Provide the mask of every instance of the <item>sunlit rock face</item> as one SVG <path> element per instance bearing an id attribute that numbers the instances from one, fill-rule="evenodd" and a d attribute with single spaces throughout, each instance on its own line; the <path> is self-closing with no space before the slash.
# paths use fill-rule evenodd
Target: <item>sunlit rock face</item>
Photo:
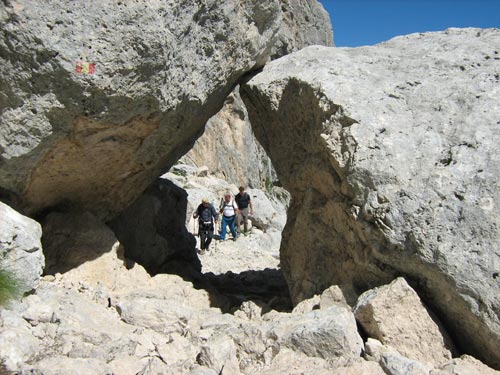
<path id="1" fill-rule="evenodd" d="M 245 106 L 241 99 L 238 86 L 227 98 L 221 110 L 208 121 L 203 134 L 196 142 L 188 153 L 181 159 L 184 163 L 200 167 L 208 167 L 208 172 L 237 186 L 241 186 L 266 189 L 276 182 L 277 176 L 269 158 L 260 144 L 255 139 Z"/>
<path id="2" fill-rule="evenodd" d="M 243 75 L 264 65 L 269 59 L 311 44 L 332 44 L 332 33 L 328 15 L 317 1 L 198 1 L 98 2 L 89 7 L 86 2 L 62 1 L 20 1 L 2 3 L 0 10 L 0 195 L 28 213 L 60 205 L 92 211 L 102 218 L 108 218 L 119 212 L 191 147 L 208 119 L 218 111 L 229 93 Z"/>
<path id="3" fill-rule="evenodd" d="M 500 328 L 498 291 L 500 259 L 500 218 L 497 205 L 500 198 L 498 145 L 500 141 L 500 30 L 451 29 L 444 32 L 404 36 L 376 46 L 351 49 L 341 48 L 309 47 L 273 62 L 241 88 L 255 135 L 271 158 L 281 181 L 292 197 L 281 248 L 281 262 L 295 303 L 334 284 L 340 284 L 351 303 L 360 292 L 404 275 L 445 322 L 464 349 L 499 367 Z"/>
<path id="4" fill-rule="evenodd" d="M 21 295 L 34 289 L 38 284 L 45 265 L 45 259 L 40 240 L 42 234 L 42 230 L 38 222 L 31 219 L 20 214 L 7 205 L 0 202 L 0 270 L 7 272 L 14 278 L 18 285 L 16 287 L 19 291 Z M 1 287 L 2 301 L 10 294 L 5 289 L 4 280 Z"/>

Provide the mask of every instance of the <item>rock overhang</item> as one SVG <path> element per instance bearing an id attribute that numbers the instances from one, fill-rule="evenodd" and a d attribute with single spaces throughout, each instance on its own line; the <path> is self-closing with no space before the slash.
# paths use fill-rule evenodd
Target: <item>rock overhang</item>
<path id="1" fill-rule="evenodd" d="M 224 100 L 243 75 L 261 66 L 270 59 L 309 44 L 333 42 L 329 16 L 317 1 L 305 7 L 303 1 L 291 1 L 285 6 L 278 1 L 242 3 L 238 1 L 193 3 L 188 1 L 135 3 L 123 2 L 94 4 L 90 9 L 86 4 L 61 0 L 49 4 L 33 1 L 20 1 L 3 5 L 0 20 L 2 31 L 0 45 L 2 94 L 0 98 L 2 129 L 0 136 L 2 198 L 18 202 L 17 207 L 31 214 L 59 205 L 68 205 L 95 212 L 102 218 L 109 219 L 121 211 L 192 146 L 208 119 L 221 108 Z M 54 165 L 59 159 L 64 166 Z M 41 171 L 49 171 L 49 178 Z M 302 14 L 293 18 L 293 12 Z"/>

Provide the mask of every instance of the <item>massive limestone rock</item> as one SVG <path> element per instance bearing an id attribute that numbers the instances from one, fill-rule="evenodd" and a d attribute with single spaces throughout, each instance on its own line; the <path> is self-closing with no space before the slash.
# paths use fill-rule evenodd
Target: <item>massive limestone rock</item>
<path id="1" fill-rule="evenodd" d="M 207 120 L 219 110 L 224 100 L 243 75 L 264 65 L 270 58 L 299 48 L 307 44 L 332 44 L 332 34 L 328 15 L 316 0 L 196 1 L 100 2 L 88 7 L 88 3 L 60 0 L 51 2 L 19 0 L 3 2 L 0 8 L 0 195 L 31 213 L 53 206 L 70 205 L 108 218 L 121 210 L 189 149 L 200 134 Z"/>
<path id="2" fill-rule="evenodd" d="M 0 268 L 11 273 L 19 283 L 18 287 L 21 293 L 29 291 L 37 286 L 45 264 L 45 260 L 40 239 L 42 235 L 42 230 L 40 224 L 33 220 L 20 214 L 7 205 L 0 202 Z"/>
<path id="3" fill-rule="evenodd" d="M 297 302 L 333 284 L 340 284 L 352 303 L 356 295 L 372 286 L 392 281 L 395 277 L 403 275 L 437 314 L 465 350 L 500 368 L 500 302 L 498 295 L 500 260 L 500 218 L 497 203 L 500 199 L 498 145 L 500 141 L 500 30 L 450 29 L 444 32 L 404 36 L 376 46 L 353 49 L 310 47 L 273 62 L 241 88 L 256 136 L 271 158 L 281 181 L 292 197 L 281 248 L 281 261 L 293 298 Z"/>

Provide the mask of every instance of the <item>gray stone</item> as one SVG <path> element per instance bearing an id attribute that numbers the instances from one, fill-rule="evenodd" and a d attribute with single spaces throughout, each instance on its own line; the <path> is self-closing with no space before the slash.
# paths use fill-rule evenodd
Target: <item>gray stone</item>
<path id="1" fill-rule="evenodd" d="M 178 276 L 162 274 L 154 277 L 147 284 L 135 289 L 114 293 L 111 303 L 117 310 L 122 320 L 131 325 L 147 328 L 166 335 L 176 333 L 184 335 L 199 330 L 203 322 L 216 313 L 220 314 L 220 310 L 211 309 L 211 298 L 215 298 L 215 295 L 210 296 L 206 290 L 195 290 L 192 284 L 183 280 Z"/>
<path id="2" fill-rule="evenodd" d="M 444 32 L 402 36 L 376 46 L 351 49 L 339 48 L 309 47 L 271 63 L 241 89 L 256 136 L 272 160 L 280 180 L 292 196 L 281 248 L 281 263 L 295 303 L 320 292 L 333 283 L 340 286 L 351 304 L 360 292 L 388 282 L 401 275 L 415 281 L 417 291 L 465 347 L 488 364 L 500 368 L 500 335 L 498 286 L 500 219 L 496 204 L 500 199 L 500 188 L 496 177 L 500 172 L 498 118 L 500 103 L 498 68 L 500 31 L 496 29 L 450 29 Z"/>
<path id="3" fill-rule="evenodd" d="M 358 357 L 363 349 L 363 342 L 357 331 L 356 323 L 350 309 L 343 307 L 334 306 L 327 309 L 313 311 L 300 316 L 293 316 L 277 325 L 273 330 L 273 332 L 281 346 L 286 347 L 305 354 L 309 356 L 330 359 L 343 356 Z"/>
<path id="4" fill-rule="evenodd" d="M 216 371 L 218 374 L 235 375 L 239 375 L 238 359 L 236 357 L 236 348 L 234 343 L 229 337 L 216 340 L 212 340 L 202 347 L 197 357 L 197 361 L 200 365 L 205 366 Z"/>
<path id="5" fill-rule="evenodd" d="M 383 343 L 376 339 L 369 338 L 365 344 L 365 350 L 364 357 L 368 360 L 378 363 L 384 369 L 386 374 L 395 375 L 428 375 L 432 368 L 430 364 L 423 363 L 415 359 L 415 356 L 410 358 L 401 354 L 399 351 L 389 345 Z M 421 345 L 420 340 L 413 338 L 413 342 L 416 346 Z M 433 353 L 431 348 L 426 354 L 430 357 Z M 404 342 L 406 334 L 402 333 L 401 338 Z"/>
<path id="6" fill-rule="evenodd" d="M 336 370 L 328 374 L 331 375 L 388 375 L 384 371 L 380 365 L 374 362 L 366 361 L 361 361 L 360 361 L 335 369 Z"/>
<path id="7" fill-rule="evenodd" d="M 89 375 L 108 375 L 113 373 L 111 367 L 103 360 L 92 358 L 72 358 L 65 356 L 55 356 L 53 357 L 48 357 L 41 360 L 35 367 L 27 366 L 25 371 L 21 374 L 48 375 L 64 375 L 72 373 L 74 374 Z"/>
<path id="8" fill-rule="evenodd" d="M 154 183 L 142 195 L 113 220 L 109 224 L 120 242 L 124 246 L 126 258 L 139 263 L 150 273 L 154 275 L 161 272 L 180 272 L 188 276 L 199 271 L 201 267 L 195 251 L 196 240 L 187 230 L 186 225 L 187 195 L 185 191 L 166 179 L 159 179 Z"/>
<path id="9" fill-rule="evenodd" d="M 443 326 L 436 318 L 432 316 L 420 300 L 416 293 L 403 278 L 398 278 L 390 284 L 363 293 L 360 297 L 354 311 L 357 320 L 369 336 L 379 340 L 384 344 L 391 346 L 403 355 L 409 358 L 436 366 L 451 359 L 451 350 L 453 346 Z"/>
<path id="10" fill-rule="evenodd" d="M 53 273 L 43 277 L 44 281 L 55 283 L 69 289 L 77 289 L 81 292 L 85 291 L 95 299 L 100 299 L 107 304 L 109 295 L 113 292 L 118 291 L 122 293 L 146 285 L 150 282 L 151 277 L 142 266 L 124 256 L 124 247 L 119 243 L 111 229 L 92 214 L 74 212 L 60 213 L 52 212 L 43 221 L 45 250 L 47 257 L 47 273 Z"/>
<path id="11" fill-rule="evenodd" d="M 199 366 L 189 372 L 187 375 L 220 375 L 215 370 L 208 368 L 204 366 Z"/>
<path id="12" fill-rule="evenodd" d="M 316 295 L 311 298 L 304 300 L 300 302 L 293 308 L 292 313 L 297 314 L 303 314 L 320 308 L 320 296 Z"/>
<path id="13" fill-rule="evenodd" d="M 335 305 L 348 306 L 342 291 L 338 286 L 334 285 L 327 289 L 321 294 L 319 304 L 321 309 L 327 308 Z"/>
<path id="14" fill-rule="evenodd" d="M 280 350 L 278 354 L 271 361 L 270 366 L 266 366 L 265 369 L 257 368 L 246 372 L 247 374 L 258 375 L 274 375 L 278 374 L 295 375 L 309 374 L 322 375 L 332 375 L 332 367 L 328 361 L 324 359 L 316 357 L 309 357 L 301 353 L 298 353 L 285 348 Z"/>
<path id="15" fill-rule="evenodd" d="M 134 332 L 134 328 L 122 322 L 114 311 L 102 305 L 95 303 L 89 298 L 73 290 L 68 290 L 51 283 L 43 283 L 37 289 L 35 294 L 29 296 L 11 312 L 4 311 L 1 317 L 2 328 L 0 338 L 10 343 L 3 342 L 0 346 L 0 356 L 9 370 L 21 373 L 63 374 L 74 366 L 85 364 L 85 359 L 90 361 L 77 373 L 88 373 L 105 374 L 104 365 L 118 355 L 133 355 L 137 344 Z M 96 371 L 95 363 L 101 364 L 100 370 Z M 56 365 L 59 358 L 60 367 Z"/>
<path id="16" fill-rule="evenodd" d="M 196 174 L 199 177 L 207 177 L 209 173 L 209 170 L 207 166 L 202 166 L 198 168 Z"/>
<path id="17" fill-rule="evenodd" d="M 33 359 L 38 351 L 42 348 L 42 344 L 40 340 L 32 335 L 29 323 L 16 313 L 8 310 L 2 309 L 0 313 L 0 361 L 8 371 L 17 371 L 21 369 L 25 363 Z"/>
<path id="18" fill-rule="evenodd" d="M 7 205 L 0 202 L 0 267 L 13 275 L 19 283 L 19 292 L 26 292 L 35 288 L 39 281 L 45 265 L 45 260 L 40 240 L 42 235 L 42 231 L 39 223 L 17 212 Z"/>
<path id="19" fill-rule="evenodd" d="M 286 207 L 284 203 L 278 200 L 271 195 L 259 189 L 249 189 L 247 194 L 250 194 L 252 201 L 254 212 L 250 219 L 253 226 L 265 231 L 272 229 L 280 231 L 282 230 L 286 222 Z"/>
<path id="20" fill-rule="evenodd" d="M 383 353 L 380 362 L 381 366 L 388 375 L 428 375 L 432 369 L 432 367 L 428 365 L 422 363 L 405 357 L 398 353 Z"/>
<path id="21" fill-rule="evenodd" d="M 279 56 L 309 44 L 333 44 L 329 16 L 317 1 L 293 1 L 290 6 L 282 6 L 281 1 L 194 1 L 100 2 L 90 7 L 85 3 L 63 0 L 51 2 L 21 0 L 4 4 L 0 16 L 1 32 L 0 39 L 0 106 L 2 110 L 0 136 L 0 186 L 6 197 L 32 212 L 68 203 L 84 211 L 90 210 L 102 218 L 111 218 L 139 196 L 154 181 L 190 149 L 209 118 L 221 108 L 226 97 L 245 74 L 261 67 L 273 56 Z M 96 64 L 93 75 L 88 64 Z"/>

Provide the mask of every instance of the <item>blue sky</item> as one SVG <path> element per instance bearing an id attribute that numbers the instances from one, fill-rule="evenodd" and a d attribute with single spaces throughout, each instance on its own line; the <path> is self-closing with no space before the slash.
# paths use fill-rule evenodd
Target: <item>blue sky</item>
<path id="1" fill-rule="evenodd" d="M 372 45 L 390 39 L 394 36 L 420 32 L 445 30 L 450 27 L 493 27 L 500 28 L 500 0 L 319 0 L 330 14 L 334 31 L 334 41 L 337 46 L 349 46 Z"/>

